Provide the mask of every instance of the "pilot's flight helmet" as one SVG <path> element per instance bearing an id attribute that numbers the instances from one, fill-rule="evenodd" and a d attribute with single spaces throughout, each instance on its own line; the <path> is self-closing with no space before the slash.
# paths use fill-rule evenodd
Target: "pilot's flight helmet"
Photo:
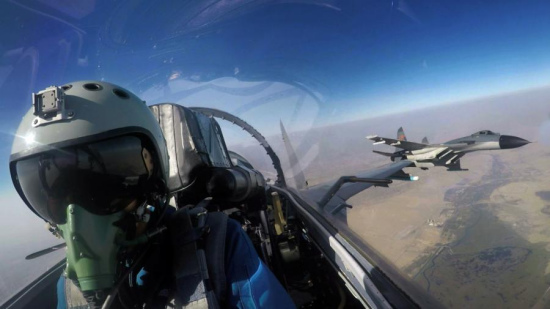
<path id="1" fill-rule="evenodd" d="M 139 200 L 143 202 L 152 191 L 165 191 L 164 183 L 168 169 L 168 156 L 165 141 L 158 123 L 144 102 L 129 91 L 110 83 L 95 81 L 78 81 L 58 87 L 53 86 L 32 95 L 33 106 L 24 117 L 16 133 L 10 159 L 10 169 L 13 182 L 20 196 L 35 213 L 47 221 L 58 224 L 66 222 L 66 204 L 78 204 L 93 214 L 104 215 L 120 211 L 132 201 Z"/>

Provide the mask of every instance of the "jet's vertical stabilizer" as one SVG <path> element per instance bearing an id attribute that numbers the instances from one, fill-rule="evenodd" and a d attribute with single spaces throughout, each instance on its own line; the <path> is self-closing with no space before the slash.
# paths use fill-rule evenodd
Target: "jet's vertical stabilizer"
<path id="1" fill-rule="evenodd" d="M 407 139 L 404 131 L 402 127 L 400 127 L 397 132 L 397 140 L 400 141 L 407 141 Z M 394 152 L 398 152 L 400 149 L 396 147 L 395 149 L 394 147 Z"/>
<path id="2" fill-rule="evenodd" d="M 422 143 L 425 144 L 429 144 L 429 142 L 427 138 L 428 137 L 425 137 L 422 139 Z"/>
<path id="3" fill-rule="evenodd" d="M 307 183 L 302 169 L 300 165 L 296 154 L 292 146 L 286 131 L 281 120 L 280 122 L 280 126 L 283 139 L 289 160 L 290 165 L 292 169 L 295 183 L 296 185 L 296 189 L 300 190 L 307 187 Z"/>
<path id="4" fill-rule="evenodd" d="M 402 141 L 407 141 L 407 139 L 405 135 L 404 131 L 402 127 L 400 127 L 397 132 L 397 140 Z"/>

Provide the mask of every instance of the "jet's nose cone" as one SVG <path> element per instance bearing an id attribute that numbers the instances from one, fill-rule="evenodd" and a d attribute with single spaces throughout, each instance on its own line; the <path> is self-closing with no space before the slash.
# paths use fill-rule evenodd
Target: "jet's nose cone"
<path id="1" fill-rule="evenodd" d="M 517 148 L 525 145 L 529 143 L 531 143 L 530 142 L 524 139 L 518 137 L 505 135 L 502 135 L 499 140 L 499 144 L 501 149 L 506 149 Z"/>

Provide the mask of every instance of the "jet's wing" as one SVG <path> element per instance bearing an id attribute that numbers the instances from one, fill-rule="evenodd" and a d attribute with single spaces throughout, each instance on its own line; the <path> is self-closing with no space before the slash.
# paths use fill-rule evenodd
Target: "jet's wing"
<path id="1" fill-rule="evenodd" d="M 366 171 L 359 173 L 356 176 L 360 178 L 369 178 L 390 179 L 394 179 L 394 174 L 396 179 L 399 175 L 399 177 L 404 173 L 402 170 L 403 168 L 411 166 L 412 162 L 405 160 L 395 163 L 391 164 L 374 169 L 375 170 Z M 373 185 L 369 183 L 350 183 L 342 186 L 336 195 L 344 200 L 346 200 L 368 188 Z M 408 180 L 414 180 L 412 178 Z"/>
<path id="2" fill-rule="evenodd" d="M 374 141 L 373 145 L 381 144 L 385 144 L 391 146 L 397 147 L 406 150 L 417 150 L 429 147 L 429 145 L 407 141 L 404 141 L 395 139 L 378 137 L 377 135 L 371 135 L 366 137 L 368 139 Z"/>
<path id="3" fill-rule="evenodd" d="M 403 168 L 415 165 L 410 161 L 406 160 L 402 160 L 375 169 L 361 172 L 354 175 L 359 178 L 388 179 L 411 180 L 416 180 L 417 178 L 402 171 Z M 359 182 L 355 182 L 353 183 L 345 183 L 340 188 L 328 201 L 326 205 L 319 205 L 323 208 L 330 212 L 343 205 L 345 205 L 345 201 L 357 194 L 373 186 L 389 186 L 386 184 L 378 184 Z M 306 190 L 301 191 L 302 194 L 306 196 L 311 200 L 318 204 L 325 198 L 327 194 L 338 180 L 334 180 L 325 183 L 313 186 Z"/>

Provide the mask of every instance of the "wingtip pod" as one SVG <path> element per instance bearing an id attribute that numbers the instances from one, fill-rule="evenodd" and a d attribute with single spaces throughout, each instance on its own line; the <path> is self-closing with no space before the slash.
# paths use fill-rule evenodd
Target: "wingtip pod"
<path id="1" fill-rule="evenodd" d="M 365 137 L 367 138 L 366 139 L 372 140 L 377 138 L 379 136 L 377 135 L 369 135 Z"/>

